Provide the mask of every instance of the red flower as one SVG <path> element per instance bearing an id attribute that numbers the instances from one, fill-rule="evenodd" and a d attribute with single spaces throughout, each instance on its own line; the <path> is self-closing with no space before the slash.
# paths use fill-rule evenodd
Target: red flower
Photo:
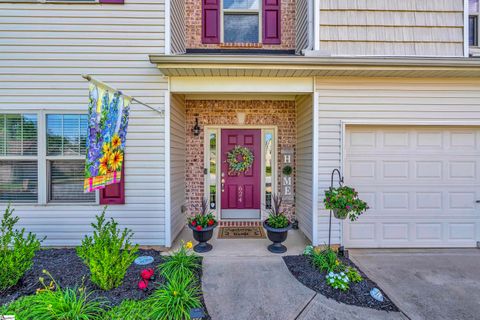
<path id="1" fill-rule="evenodd" d="M 152 268 L 148 268 L 141 271 L 140 275 L 142 279 L 146 280 L 150 280 L 153 276 L 154 274 L 154 270 Z"/>
<path id="2" fill-rule="evenodd" d="M 193 226 L 197 226 L 195 225 L 197 224 L 195 220 L 193 220 L 192 222 L 191 220 L 191 225 Z"/>
<path id="3" fill-rule="evenodd" d="M 143 291 L 146 291 L 148 288 L 148 280 L 145 280 L 143 279 L 138 282 L 138 288 Z"/>
<path id="4" fill-rule="evenodd" d="M 203 229 L 202 226 L 198 225 L 196 228 L 197 231 L 201 231 Z"/>
<path id="5" fill-rule="evenodd" d="M 209 225 L 207 226 L 212 226 L 214 224 L 214 220 L 210 219 L 207 224 Z"/>

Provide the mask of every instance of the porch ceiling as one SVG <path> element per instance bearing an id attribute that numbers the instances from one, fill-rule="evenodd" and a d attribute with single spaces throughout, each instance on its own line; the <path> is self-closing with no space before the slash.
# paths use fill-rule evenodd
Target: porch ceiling
<path id="1" fill-rule="evenodd" d="M 328 76 L 385 77 L 449 78 L 454 77 L 480 77 L 480 59 L 470 58 L 406 58 L 384 57 L 313 57 L 297 56 L 241 55 L 150 55 L 150 61 L 157 66 L 165 76 L 196 76 L 203 77 L 216 76 L 289 77 Z"/>

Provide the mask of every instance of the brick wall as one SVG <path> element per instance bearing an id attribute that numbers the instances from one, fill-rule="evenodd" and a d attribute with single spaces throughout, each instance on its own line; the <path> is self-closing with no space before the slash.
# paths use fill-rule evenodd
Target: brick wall
<path id="1" fill-rule="evenodd" d="M 278 152 L 277 159 L 280 159 L 280 151 L 284 148 L 293 148 L 295 153 L 296 131 L 296 124 L 295 101 L 279 101 L 267 100 L 263 101 L 241 100 L 186 100 L 186 151 L 187 155 L 186 162 L 186 189 L 188 208 L 190 214 L 195 208 L 200 206 L 204 193 L 204 176 L 203 172 L 204 164 L 204 140 L 203 130 L 206 125 L 238 125 L 236 113 L 241 111 L 246 113 L 245 125 L 276 125 L 278 129 Z M 200 136 L 194 136 L 191 130 L 195 124 L 195 118 L 198 118 L 199 124 L 202 130 Z M 289 203 L 284 206 L 285 211 L 291 218 L 294 214 L 294 203 Z M 277 179 L 280 183 L 280 174 L 281 170 L 279 161 L 277 161 L 277 171 L 278 175 Z M 295 171 L 292 177 L 295 178 Z M 295 184 L 292 189 L 295 191 Z"/>
<path id="2" fill-rule="evenodd" d="M 295 0 L 282 0 L 281 11 L 281 45 L 235 44 L 202 44 L 202 1 L 198 0 L 186 0 L 185 5 L 186 15 L 185 13 L 186 25 L 186 48 L 239 48 L 253 48 L 276 49 L 288 49 L 292 50 L 295 49 Z"/>

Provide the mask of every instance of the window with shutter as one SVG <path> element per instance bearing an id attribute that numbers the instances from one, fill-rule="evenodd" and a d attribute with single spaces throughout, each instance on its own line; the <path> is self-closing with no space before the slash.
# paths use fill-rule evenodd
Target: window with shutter
<path id="1" fill-rule="evenodd" d="M 281 44 L 280 27 L 280 0 L 202 0 L 202 15 L 203 19 L 202 30 L 202 42 L 206 44 L 227 43 L 252 43 Z"/>
<path id="2" fill-rule="evenodd" d="M 48 114 L 46 117 L 46 125 L 47 139 L 46 154 L 48 174 L 47 179 L 49 184 L 48 193 L 48 201 L 53 202 L 95 202 L 95 193 L 84 193 L 83 189 L 84 169 L 86 146 L 88 116 L 84 115 L 60 114 Z"/>
<path id="3" fill-rule="evenodd" d="M 0 114 L 0 202 L 38 202 L 38 172 L 37 144 L 38 124 L 36 114 Z"/>

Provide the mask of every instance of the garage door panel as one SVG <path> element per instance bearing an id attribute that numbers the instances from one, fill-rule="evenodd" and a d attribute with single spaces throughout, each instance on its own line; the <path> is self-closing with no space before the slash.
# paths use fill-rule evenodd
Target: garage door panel
<path id="1" fill-rule="evenodd" d="M 346 184 L 352 185 L 369 205 L 370 209 L 356 222 L 344 221 L 344 244 L 348 247 L 452 247 L 475 246 L 480 237 L 480 205 L 475 202 L 480 199 L 480 130 L 476 128 L 436 127 L 373 127 L 368 129 L 353 126 L 347 127 L 344 169 Z"/>

